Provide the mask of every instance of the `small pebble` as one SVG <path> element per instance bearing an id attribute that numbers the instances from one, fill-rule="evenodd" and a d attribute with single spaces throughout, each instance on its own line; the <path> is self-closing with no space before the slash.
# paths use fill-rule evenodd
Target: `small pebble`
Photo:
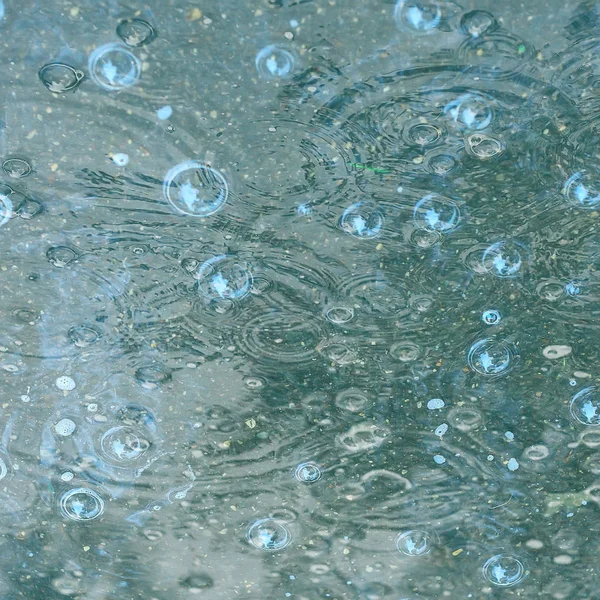
<path id="1" fill-rule="evenodd" d="M 157 116 L 160 120 L 164 120 L 169 119 L 172 115 L 173 111 L 171 106 L 167 105 L 166 105 L 156 111 Z"/>

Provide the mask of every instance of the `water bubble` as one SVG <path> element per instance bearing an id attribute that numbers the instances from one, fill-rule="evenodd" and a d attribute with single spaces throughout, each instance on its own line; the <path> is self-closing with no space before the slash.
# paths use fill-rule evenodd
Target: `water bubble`
<path id="1" fill-rule="evenodd" d="M 117 426 L 111 428 L 102 435 L 100 442 L 100 447 L 103 454 L 110 462 L 119 465 L 134 463 L 144 455 L 151 446 L 150 442 L 140 433 L 128 426 Z"/>
<path id="2" fill-rule="evenodd" d="M 163 186 L 163 195 L 166 201 L 179 212 L 190 216 L 205 217 L 213 214 L 220 210 L 226 203 L 229 191 L 227 182 L 221 173 L 208 165 L 194 161 L 187 161 L 174 167 L 167 173 Z"/>
<path id="3" fill-rule="evenodd" d="M 487 338 L 475 342 L 468 351 L 467 360 L 469 367 L 478 373 L 485 375 L 499 375 L 509 370 L 515 364 L 518 354 L 516 347 L 512 343 L 505 340 L 496 340 L 491 338 Z"/>
<path id="4" fill-rule="evenodd" d="M 54 430 L 56 434 L 62 437 L 67 437 L 71 435 L 75 431 L 76 427 L 75 422 L 68 418 L 64 418 L 57 422 L 54 426 Z"/>
<path id="5" fill-rule="evenodd" d="M 419 357 L 420 351 L 419 347 L 415 344 L 411 342 L 399 342 L 390 347 L 390 354 L 393 358 L 402 362 L 410 362 L 415 360 Z"/>
<path id="6" fill-rule="evenodd" d="M 296 56 L 292 51 L 282 46 L 273 44 L 267 46 L 259 51 L 256 56 L 255 61 L 256 68 L 260 76 L 266 79 L 287 78 L 293 74 L 296 61 Z"/>
<path id="7" fill-rule="evenodd" d="M 541 351 L 546 358 L 554 360 L 563 358 L 570 355 L 572 351 L 572 347 L 567 345 L 551 345 L 546 347 Z"/>
<path id="8" fill-rule="evenodd" d="M 118 166 L 122 167 L 126 166 L 129 162 L 129 157 L 127 154 L 123 153 L 118 153 L 111 156 L 114 163 Z"/>
<path id="9" fill-rule="evenodd" d="M 298 481 L 306 483 L 312 483 L 320 480 L 322 475 L 320 467 L 316 463 L 312 462 L 307 462 L 301 464 L 296 467 L 294 475 Z"/>
<path id="10" fill-rule="evenodd" d="M 310 204 L 308 203 L 304 203 L 302 204 L 301 204 L 296 207 L 296 211 L 297 215 L 302 216 L 310 216 L 312 213 L 312 208 Z"/>
<path id="11" fill-rule="evenodd" d="M 157 117 L 161 120 L 166 120 L 170 118 L 172 116 L 173 112 L 172 107 L 168 105 L 162 107 L 156 111 Z"/>
<path id="12" fill-rule="evenodd" d="M 139 59 L 129 51 L 126 47 L 119 44 L 107 44 L 97 48 L 89 55 L 88 68 L 91 77 L 96 84 L 105 89 L 111 91 L 118 91 L 135 85 L 139 80 L 142 68 Z"/>
<path id="13" fill-rule="evenodd" d="M 200 267 L 197 275 L 199 292 L 209 300 L 217 300 L 224 299 L 235 300 L 240 299 L 248 295 L 252 288 L 253 278 L 248 265 L 238 263 L 234 256 L 220 255 L 212 258 L 203 263 Z"/>
<path id="14" fill-rule="evenodd" d="M 18 206 L 16 211 L 20 218 L 28 220 L 31 219 L 43 211 L 43 206 L 41 202 L 23 195 L 21 203 Z"/>
<path id="15" fill-rule="evenodd" d="M 502 318 L 500 312 L 495 309 L 487 309 L 482 315 L 482 320 L 485 324 L 490 325 L 495 325 L 499 324 Z"/>
<path id="16" fill-rule="evenodd" d="M 66 64 L 57 62 L 44 65 L 40 70 L 38 74 L 41 81 L 50 92 L 57 93 L 61 93 L 73 90 L 78 87 L 84 77 L 84 73 Z"/>
<path id="17" fill-rule="evenodd" d="M 443 132 L 439 127 L 428 123 L 418 123 L 416 124 L 410 124 L 403 136 L 406 142 L 413 145 L 424 147 L 435 145 L 441 139 Z"/>
<path id="18" fill-rule="evenodd" d="M 430 231 L 449 232 L 453 230 L 458 226 L 460 219 L 460 210 L 454 201 L 434 193 L 426 195 L 418 201 L 413 210 L 413 219 L 416 227 Z"/>
<path id="19" fill-rule="evenodd" d="M 570 405 L 570 411 L 572 416 L 579 422 L 585 425 L 595 426 L 600 425 L 600 395 L 596 386 L 592 386 L 579 391 L 572 399 Z"/>
<path id="20" fill-rule="evenodd" d="M 506 149 L 504 142 L 494 137 L 478 133 L 468 136 L 465 140 L 465 149 L 468 154 L 473 157 L 483 161 L 492 159 L 503 154 Z"/>
<path id="21" fill-rule="evenodd" d="M 426 166 L 428 171 L 436 175 L 444 176 L 451 172 L 456 167 L 456 159 L 452 156 L 448 154 L 435 154 L 428 158 Z"/>
<path id="22" fill-rule="evenodd" d="M 443 400 L 439 398 L 428 400 L 427 407 L 430 410 L 438 410 L 444 408 L 445 404 Z"/>
<path id="23" fill-rule="evenodd" d="M 12 218 L 13 214 L 13 205 L 11 200 L 6 196 L 0 194 L 0 227 L 4 225 Z"/>
<path id="24" fill-rule="evenodd" d="M 510 458 L 507 464 L 507 467 L 509 471 L 515 471 L 519 469 L 519 462 L 514 458 Z"/>
<path id="25" fill-rule="evenodd" d="M 447 433 L 449 427 L 447 423 L 443 423 L 436 428 L 434 432 L 436 436 L 441 437 Z"/>
<path id="26" fill-rule="evenodd" d="M 507 440 L 509 441 L 513 441 L 515 437 L 514 433 L 509 431 L 506 431 L 504 435 Z"/>
<path id="27" fill-rule="evenodd" d="M 369 401 L 367 396 L 359 390 L 352 388 L 350 388 L 339 393 L 336 397 L 335 402 L 338 407 L 351 412 L 361 412 L 367 405 Z"/>
<path id="28" fill-rule="evenodd" d="M 398 535 L 396 539 L 396 548 L 403 554 L 410 556 L 422 556 L 430 553 L 433 547 L 433 540 L 430 534 L 421 530 L 409 530 Z"/>
<path id="29" fill-rule="evenodd" d="M 247 534 L 248 540 L 255 548 L 268 551 L 278 551 L 283 549 L 291 543 L 291 535 L 288 529 L 281 520 L 266 518 L 257 521 L 251 526 Z"/>
<path id="30" fill-rule="evenodd" d="M 55 384 L 58 389 L 64 391 L 71 391 L 75 389 L 76 385 L 75 381 L 69 376 L 60 376 L 55 380 Z"/>
<path id="31" fill-rule="evenodd" d="M 476 38 L 497 28 L 497 23 L 493 15 L 487 11 L 479 10 L 474 10 L 464 14 L 461 20 L 460 27 L 463 33 L 472 37 Z"/>
<path id="32" fill-rule="evenodd" d="M 482 265 L 487 272 L 492 274 L 497 277 L 504 278 L 514 277 L 520 270 L 523 265 L 523 260 L 522 256 L 523 248 L 520 243 L 508 240 L 497 242 L 488 247 L 483 253 L 482 258 Z"/>
<path id="33" fill-rule="evenodd" d="M 437 454 L 439 455 L 434 455 L 433 459 L 436 464 L 441 465 L 445 463 L 446 462 L 446 458 L 444 456 Z"/>
<path id="34" fill-rule="evenodd" d="M 116 32 L 125 44 L 131 47 L 137 47 L 149 44 L 157 37 L 154 29 L 150 24 L 143 20 L 138 18 L 132 18 L 130 19 L 124 19 L 117 25 Z"/>
<path id="35" fill-rule="evenodd" d="M 2 164 L 2 168 L 6 175 L 12 178 L 17 179 L 26 177 L 31 174 L 32 170 L 31 166 L 26 160 L 19 158 L 10 158 L 5 160 Z"/>
<path id="36" fill-rule="evenodd" d="M 57 267 L 61 268 L 66 266 L 78 257 L 77 252 L 70 248 L 65 246 L 56 246 L 48 249 L 46 256 L 50 263 Z"/>
<path id="37" fill-rule="evenodd" d="M 264 386 L 265 382 L 263 378 L 257 377 L 246 377 L 244 380 L 245 385 L 249 388 L 252 389 L 257 389 Z"/>
<path id="38" fill-rule="evenodd" d="M 340 220 L 340 227 L 347 233 L 352 236 L 357 238 L 370 239 L 377 237 L 381 232 L 384 222 L 384 217 L 375 204 L 369 201 L 361 201 L 353 204 L 345 209 Z"/>
<path id="39" fill-rule="evenodd" d="M 67 471 L 67 472 L 62 473 L 60 479 L 64 482 L 68 482 L 73 480 L 74 476 L 75 475 L 71 472 Z"/>
<path id="40" fill-rule="evenodd" d="M 590 181 L 590 178 L 586 171 L 581 171 L 570 176 L 565 183 L 562 191 L 567 201 L 578 208 L 591 209 L 596 208 L 600 200 L 600 187 L 597 180 Z"/>
<path id="41" fill-rule="evenodd" d="M 574 282 L 568 282 L 570 283 L 566 284 L 564 289 L 565 293 L 569 296 L 576 296 L 580 294 L 581 290 L 579 285 Z"/>
<path id="42" fill-rule="evenodd" d="M 442 16 L 442 11 L 439 3 L 434 0 L 400 0 L 395 4 L 394 17 L 398 27 L 402 30 L 406 30 L 417 33 L 430 33 L 441 24 Z"/>
<path id="43" fill-rule="evenodd" d="M 333 323 L 337 325 L 345 324 L 350 321 L 354 318 L 354 309 L 351 307 L 340 306 L 336 306 L 328 309 L 325 315 L 328 320 Z"/>
<path id="44" fill-rule="evenodd" d="M 96 327 L 92 325 L 78 325 L 70 328 L 67 335 L 70 342 L 80 348 L 86 347 L 97 341 L 102 335 L 100 330 Z"/>
<path id="45" fill-rule="evenodd" d="M 508 587 L 516 584 L 523 580 L 525 573 L 525 569 L 523 563 L 517 558 L 513 556 L 504 554 L 498 554 L 488 559 L 484 564 L 482 568 L 483 576 L 491 583 L 498 586 Z"/>
<path id="46" fill-rule="evenodd" d="M 59 505 L 62 515 L 67 518 L 76 521 L 90 521 L 98 518 L 103 514 L 105 505 L 104 501 L 100 495 L 92 489 L 86 488 L 75 488 L 64 493 L 60 499 Z"/>
<path id="47" fill-rule="evenodd" d="M 444 114 L 448 114 L 458 126 L 466 128 L 470 130 L 483 130 L 491 124 L 493 117 L 493 112 L 487 101 L 482 97 L 472 94 L 464 94 L 449 103 L 444 107 Z"/>

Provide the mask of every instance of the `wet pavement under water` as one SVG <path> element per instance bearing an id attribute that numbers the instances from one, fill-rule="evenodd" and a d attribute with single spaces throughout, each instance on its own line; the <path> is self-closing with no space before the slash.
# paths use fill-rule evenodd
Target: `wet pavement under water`
<path id="1" fill-rule="evenodd" d="M 1 2 L 0 223 L 0 599 L 142 599 L 146 600 L 260 598 L 399 600 L 493 598 L 596 599 L 600 540 L 599 240 L 600 178 L 600 4 L 587 2 L 312 0 L 10 1 Z"/>

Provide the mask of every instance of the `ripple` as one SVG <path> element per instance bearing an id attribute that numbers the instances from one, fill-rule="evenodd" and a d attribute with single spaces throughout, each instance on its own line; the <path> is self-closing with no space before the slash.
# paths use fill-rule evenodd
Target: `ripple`
<path id="1" fill-rule="evenodd" d="M 515 585 L 521 582 L 526 577 L 526 570 L 521 560 L 515 556 L 504 554 L 498 554 L 487 559 L 482 568 L 483 577 L 495 586 L 507 587 Z"/>
<path id="2" fill-rule="evenodd" d="M 465 148 L 468 154 L 473 157 L 483 161 L 489 160 L 500 156 L 505 152 L 506 148 L 505 144 L 500 139 L 482 134 L 472 134 L 465 139 Z"/>
<path id="3" fill-rule="evenodd" d="M 29 176 L 32 172 L 32 167 L 27 161 L 21 158 L 8 158 L 2 164 L 2 169 L 6 175 L 14 179 L 20 179 Z"/>
<path id="4" fill-rule="evenodd" d="M 5 195 L 0 195 L 0 227 L 6 224 L 13 216 L 13 204 L 11 200 Z"/>
<path id="5" fill-rule="evenodd" d="M 151 446 L 151 443 L 143 433 L 129 426 L 115 426 L 103 433 L 100 439 L 100 449 L 104 457 L 110 462 L 118 466 L 129 465 L 134 464 L 142 458 L 147 453 Z"/>
<path id="6" fill-rule="evenodd" d="M 305 483 L 313 483 L 321 479 L 322 475 L 321 469 L 316 463 L 312 462 L 308 462 L 300 464 L 296 468 L 294 474 L 295 478 L 299 481 Z"/>
<path id="7" fill-rule="evenodd" d="M 512 369 L 518 360 L 518 353 L 515 345 L 506 340 L 499 340 L 491 338 L 476 341 L 469 350 L 467 356 L 467 363 L 472 370 L 483 375 L 498 376 Z"/>
<path id="8" fill-rule="evenodd" d="M 84 348 L 93 344 L 102 337 L 102 331 L 96 326 L 83 324 L 77 326 L 71 327 L 68 332 L 68 338 L 71 343 L 80 348 Z"/>
<path id="9" fill-rule="evenodd" d="M 105 506 L 104 500 L 98 493 L 91 489 L 82 487 L 66 491 L 61 497 L 59 501 L 59 505 L 61 513 L 64 517 L 74 521 L 91 521 L 101 517 L 104 512 Z"/>
<path id="10" fill-rule="evenodd" d="M 341 325 L 350 322 L 354 317 L 354 310 L 352 307 L 338 306 L 334 306 L 327 309 L 325 315 L 328 321 L 337 325 Z"/>
<path id="11" fill-rule="evenodd" d="M 265 518 L 259 520 L 252 524 L 248 531 L 247 536 L 248 541 L 257 549 L 273 552 L 281 550 L 289 546 L 292 540 L 291 533 L 282 520 L 269 518 Z"/>
<path id="12" fill-rule="evenodd" d="M 396 539 L 396 548 L 403 554 L 409 556 L 423 556 L 428 554 L 433 550 L 434 542 L 432 535 L 422 530 L 410 530 L 400 533 Z"/>
<path id="13" fill-rule="evenodd" d="M 360 412 L 368 405 L 369 401 L 368 397 L 364 393 L 357 389 L 353 388 L 350 388 L 339 393 L 336 397 L 335 401 L 337 406 L 345 410 L 356 413 L 356 412 Z"/>
<path id="14" fill-rule="evenodd" d="M 219 255 L 205 261 L 200 267 L 197 275 L 199 292 L 209 300 L 221 300 L 225 299 L 238 300 L 248 295 L 252 289 L 253 279 L 252 274 L 248 265 L 237 262 L 236 257 L 229 255 Z"/>
<path id="15" fill-rule="evenodd" d="M 583 425 L 594 426 L 600 425 L 600 394 L 596 386 L 590 386 L 579 391 L 572 399 L 570 405 L 570 411 L 573 418 Z"/>

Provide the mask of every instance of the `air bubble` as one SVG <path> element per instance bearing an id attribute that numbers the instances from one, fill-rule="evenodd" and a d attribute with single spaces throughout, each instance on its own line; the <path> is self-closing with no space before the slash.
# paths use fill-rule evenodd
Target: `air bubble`
<path id="1" fill-rule="evenodd" d="M 443 400 L 439 398 L 428 400 L 427 407 L 430 410 L 438 410 L 444 408 L 445 404 Z"/>
<path id="2" fill-rule="evenodd" d="M 551 345 L 545 347 L 542 351 L 543 355 L 547 358 L 553 360 L 564 358 L 572 353 L 572 347 L 567 345 Z"/>
<path id="3" fill-rule="evenodd" d="M 523 563 L 517 558 L 511 555 L 499 554 L 488 559 L 484 564 L 482 568 L 483 576 L 491 583 L 498 586 L 507 587 L 515 585 L 524 579 L 525 575 L 525 569 Z"/>
<path id="4" fill-rule="evenodd" d="M 485 324 L 490 325 L 495 325 L 499 324 L 502 318 L 500 312 L 494 309 L 490 309 L 485 311 L 482 315 L 482 320 Z"/>
<path id="5" fill-rule="evenodd" d="M 60 479 L 64 482 L 69 482 L 73 480 L 74 476 L 75 475 L 71 472 L 67 472 L 69 471 L 62 473 Z"/>
<path id="6" fill-rule="evenodd" d="M 173 112 L 172 107 L 168 105 L 162 107 L 156 111 L 157 117 L 161 120 L 166 120 L 170 118 L 172 116 Z"/>
<path id="7" fill-rule="evenodd" d="M 147 452 L 151 445 L 149 441 L 139 432 L 128 426 L 117 426 L 111 428 L 102 435 L 100 442 L 100 447 L 103 454 L 109 461 L 117 465 L 130 464 L 136 462 Z"/>
<path id="8" fill-rule="evenodd" d="M 258 52 L 255 59 L 256 68 L 260 76 L 265 79 L 278 79 L 292 77 L 296 62 L 296 56 L 292 51 L 284 47 L 274 44 L 265 47 Z"/>
<path id="9" fill-rule="evenodd" d="M 154 28 L 144 20 L 136 18 L 125 19 L 120 22 L 117 27 L 116 30 L 117 35 L 122 39 L 125 44 L 131 47 L 138 47 L 149 44 L 156 38 L 156 34 Z"/>
<path id="10" fill-rule="evenodd" d="M 570 176 L 565 183 L 562 190 L 563 194 L 569 203 L 579 208 L 588 209 L 595 209 L 600 202 L 600 186 L 595 178 L 591 181 L 589 176 L 586 171 L 581 171 Z"/>
<path id="11" fill-rule="evenodd" d="M 77 252 L 70 248 L 65 246 L 58 246 L 47 249 L 46 256 L 50 263 L 57 267 L 62 268 L 66 266 L 76 259 L 78 256 Z"/>
<path id="12" fill-rule="evenodd" d="M 0 227 L 4 225 L 12 218 L 13 214 L 13 205 L 11 200 L 6 196 L 0 194 Z"/>
<path id="13" fill-rule="evenodd" d="M 122 167 L 126 166 L 129 162 L 129 157 L 127 154 L 123 153 L 118 153 L 111 156 L 114 163 L 118 166 Z"/>
<path id="14" fill-rule="evenodd" d="M 487 102 L 481 97 L 471 94 L 463 94 L 446 105 L 444 109 L 444 113 L 450 116 L 453 121 L 459 126 L 471 130 L 481 130 L 486 128 L 491 124 L 493 117 L 493 111 Z"/>
<path id="15" fill-rule="evenodd" d="M 483 161 L 498 157 L 504 153 L 506 149 L 504 142 L 494 137 L 478 133 L 468 136 L 465 140 L 465 149 L 469 155 Z"/>
<path id="16" fill-rule="evenodd" d="M 399 0 L 396 5 L 394 11 L 394 18 L 398 27 L 402 30 L 425 34 L 430 33 L 436 29 L 440 24 L 442 19 L 442 11 L 439 3 L 434 0 Z"/>
<path id="17" fill-rule="evenodd" d="M 76 521 L 90 521 L 98 518 L 103 514 L 105 505 L 104 501 L 100 495 L 92 489 L 86 488 L 78 488 L 67 491 L 60 499 L 59 505 L 62 515 L 67 518 Z"/>
<path id="18" fill-rule="evenodd" d="M 2 163 L 2 168 L 5 174 L 14 179 L 18 179 L 26 177 L 32 173 L 32 169 L 30 164 L 26 160 L 19 158 L 9 158 Z"/>
<path id="19" fill-rule="evenodd" d="M 433 548 L 433 540 L 431 535 L 427 532 L 420 530 L 409 530 L 398 535 L 396 539 L 396 548 L 403 554 L 409 556 L 423 556 L 429 554 Z"/>
<path id="20" fill-rule="evenodd" d="M 437 194 L 428 194 L 417 202 L 413 210 L 413 219 L 416 227 L 432 231 L 436 231 L 446 233 L 455 229 L 458 225 L 460 221 L 460 211 L 455 202 Z"/>
<path id="21" fill-rule="evenodd" d="M 197 274 L 199 292 L 206 298 L 210 300 L 236 300 L 241 299 L 248 295 L 252 289 L 253 279 L 251 271 L 247 264 L 238 262 L 234 256 L 220 255 L 212 258 L 203 263 L 200 267 Z"/>
<path id="22" fill-rule="evenodd" d="M 304 483 L 312 483 L 320 480 L 322 475 L 320 467 L 316 463 L 312 462 L 307 462 L 301 464 L 296 467 L 294 475 L 297 480 Z"/>
<path id="23" fill-rule="evenodd" d="M 434 455 L 433 459 L 436 464 L 441 465 L 445 463 L 446 462 L 446 458 L 444 456 L 440 455 Z"/>
<path id="24" fill-rule="evenodd" d="M 441 437 L 447 433 L 449 427 L 447 423 L 443 423 L 436 428 L 434 432 L 436 436 Z"/>
<path id="25" fill-rule="evenodd" d="M 71 343 L 80 348 L 84 348 L 96 342 L 102 335 L 99 329 L 92 325 L 78 325 L 80 326 L 75 326 L 69 329 L 68 334 L 68 338 Z"/>
<path id="26" fill-rule="evenodd" d="M 591 426 L 596 426 L 600 425 L 600 395 L 597 386 L 592 386 L 579 391 L 572 399 L 570 405 L 570 411 L 572 416 L 581 424 Z"/>
<path id="27" fill-rule="evenodd" d="M 45 65 L 41 68 L 38 74 L 41 81 L 50 92 L 57 93 L 62 93 L 76 89 L 84 77 L 84 73 L 66 64 L 57 62 Z"/>
<path id="28" fill-rule="evenodd" d="M 75 431 L 76 427 L 75 422 L 68 418 L 64 418 L 57 422 L 54 426 L 54 430 L 56 434 L 62 437 L 67 437 L 71 435 Z"/>
<path id="29" fill-rule="evenodd" d="M 118 91 L 135 85 L 139 80 L 141 73 L 141 63 L 138 58 L 129 51 L 126 47 L 119 44 L 107 44 L 97 48 L 89 55 L 88 68 L 90 75 L 94 82 L 105 90 L 114 91 Z"/>
<path id="30" fill-rule="evenodd" d="M 226 203 L 229 191 L 227 182 L 220 172 L 205 164 L 194 161 L 187 161 L 174 167 L 167 173 L 163 186 L 163 195 L 166 201 L 179 212 L 193 217 L 205 217 L 213 214 L 220 210 Z"/>
<path id="31" fill-rule="evenodd" d="M 257 521 L 250 527 L 247 536 L 248 541 L 256 548 L 267 551 L 278 551 L 283 549 L 291 543 L 291 533 L 281 520 L 266 518 Z"/>
<path id="32" fill-rule="evenodd" d="M 464 14 L 461 20 L 460 27 L 463 33 L 472 37 L 473 38 L 477 38 L 496 29 L 498 25 L 493 15 L 487 11 L 479 10 L 474 10 Z"/>
<path id="33" fill-rule="evenodd" d="M 71 391 L 75 389 L 76 385 L 75 381 L 70 377 L 66 376 L 60 376 L 55 380 L 55 384 L 58 389 L 64 391 Z"/>
<path id="34" fill-rule="evenodd" d="M 350 322 L 354 317 L 354 309 L 351 307 L 340 306 L 336 306 L 328 309 L 325 315 L 328 321 L 337 325 L 341 325 Z"/>
<path id="35" fill-rule="evenodd" d="M 367 201 L 362 201 L 353 204 L 345 209 L 340 220 L 340 227 L 347 233 L 355 238 L 370 239 L 377 237 L 381 233 L 384 222 L 384 217 L 374 203 Z"/>
<path id="36" fill-rule="evenodd" d="M 510 458 L 507 464 L 507 467 L 509 471 L 515 471 L 519 469 L 519 462 L 514 458 Z"/>
<path id="37" fill-rule="evenodd" d="M 471 369 L 483 375 L 499 375 L 506 372 L 511 369 L 518 358 L 518 353 L 516 347 L 512 343 L 505 340 L 497 340 L 489 338 L 476 341 L 468 351 L 467 360 L 468 364 Z"/>
<path id="38" fill-rule="evenodd" d="M 522 254 L 524 250 L 520 243 L 511 241 L 501 241 L 493 244 L 484 251 L 482 257 L 482 265 L 486 271 L 497 277 L 504 278 L 516 277 L 523 265 L 523 259 Z"/>

